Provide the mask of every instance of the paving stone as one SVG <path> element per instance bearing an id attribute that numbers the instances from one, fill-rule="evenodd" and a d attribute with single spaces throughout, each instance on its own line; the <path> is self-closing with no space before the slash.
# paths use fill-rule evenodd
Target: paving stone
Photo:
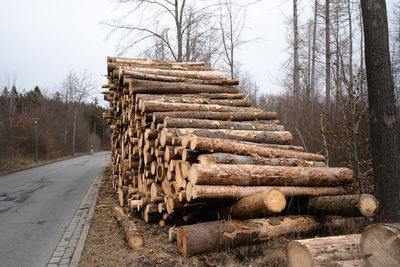
<path id="1" fill-rule="evenodd" d="M 53 256 L 49 261 L 49 263 L 56 264 L 61 261 L 61 256 Z"/>

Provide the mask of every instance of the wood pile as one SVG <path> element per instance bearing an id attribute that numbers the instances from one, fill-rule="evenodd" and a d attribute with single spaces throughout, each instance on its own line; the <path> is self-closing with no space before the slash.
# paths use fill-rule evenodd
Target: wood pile
<path id="1" fill-rule="evenodd" d="M 147 223 L 188 225 L 175 228 L 170 233 L 172 237 L 176 237 L 179 251 L 184 256 L 224 247 L 259 242 L 279 235 L 306 232 L 324 226 L 318 218 L 309 215 L 373 216 L 377 208 L 377 200 L 371 195 L 346 195 L 345 186 L 355 181 L 351 169 L 326 167 L 324 155 L 305 152 L 303 147 L 292 144 L 293 137 L 277 119 L 277 114 L 253 107 L 237 87 L 239 80 L 231 80 L 201 62 L 175 62 L 107 57 L 108 84 L 102 86 L 109 89 L 102 94 L 110 104 L 110 112 L 102 114 L 112 129 L 112 163 L 115 188 L 118 192 L 120 205 L 140 214 Z M 299 200 L 300 209 L 294 212 L 287 208 L 287 198 Z M 219 219 L 236 219 L 227 222 Z M 198 240 L 214 240 L 209 242 Z"/>

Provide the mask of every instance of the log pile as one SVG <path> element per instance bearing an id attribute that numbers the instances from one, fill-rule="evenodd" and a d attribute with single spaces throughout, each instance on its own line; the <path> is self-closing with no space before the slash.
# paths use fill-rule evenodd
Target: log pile
<path id="1" fill-rule="evenodd" d="M 303 147 L 292 144 L 292 134 L 279 123 L 276 113 L 252 107 L 237 87 L 239 80 L 231 80 L 201 62 L 176 62 L 107 57 L 108 84 L 104 85 L 104 99 L 110 102 L 110 112 L 102 115 L 111 126 L 112 162 L 115 189 L 118 193 L 120 205 L 141 215 L 146 222 L 160 225 L 204 223 L 174 228 L 169 235 L 177 238 L 178 249 L 184 256 L 208 250 L 251 242 L 259 242 L 278 235 L 309 231 L 322 226 L 316 217 L 301 216 L 307 214 L 320 215 L 373 216 L 377 208 L 377 200 L 371 195 L 346 195 L 345 185 L 355 181 L 351 169 L 326 167 L 324 155 L 305 152 Z M 297 218 L 288 215 L 286 198 L 300 198 L 304 209 Z M 196 239 L 213 237 L 213 241 L 205 247 L 192 248 Z M 230 223 L 214 220 L 235 218 Z M 261 231 L 255 238 L 253 231 Z M 266 227 L 264 233 L 260 226 Z"/>

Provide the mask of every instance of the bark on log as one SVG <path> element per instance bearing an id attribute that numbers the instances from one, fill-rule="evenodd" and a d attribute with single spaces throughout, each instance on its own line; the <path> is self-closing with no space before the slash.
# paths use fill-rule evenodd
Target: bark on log
<path id="1" fill-rule="evenodd" d="M 324 266 L 332 261 L 361 259 L 360 246 L 360 242 L 361 234 L 353 234 L 351 235 L 332 236 L 326 237 L 301 240 L 297 240 L 290 242 L 286 251 L 287 255 L 287 262 L 289 267 Z"/>
<path id="2" fill-rule="evenodd" d="M 219 164 L 193 164 L 189 173 L 189 181 L 194 185 L 278 185 L 311 186 L 331 186 L 350 183 L 354 181 L 353 173 L 351 169 L 345 168 L 308 167 L 263 166 L 261 165 L 241 165 Z"/>
<path id="3" fill-rule="evenodd" d="M 198 156 L 197 159 L 200 164 L 240 164 L 259 165 L 282 166 L 291 166 L 314 167 L 326 167 L 326 164 L 322 162 L 308 161 L 303 160 L 295 158 L 271 158 L 256 156 L 249 156 L 239 155 L 227 153 L 214 153 L 212 154 L 203 154 Z"/>
<path id="4" fill-rule="evenodd" d="M 242 112 L 216 112 L 208 111 L 210 112 L 200 111 L 196 112 L 188 111 L 172 111 L 168 112 L 153 112 L 153 123 L 162 123 L 165 117 L 176 118 L 184 118 L 205 119 L 214 120 L 235 121 L 242 121 L 265 120 L 276 120 L 277 116 L 276 112 Z"/>
<path id="5" fill-rule="evenodd" d="M 216 71 L 211 71 L 189 70 L 180 70 L 149 68 L 142 68 L 134 66 L 130 67 L 123 67 L 119 69 L 122 70 L 122 75 L 128 75 L 140 73 L 144 75 L 148 75 L 150 81 L 152 76 L 173 77 L 179 77 L 187 79 L 204 80 L 227 80 L 225 76 L 221 73 Z M 144 76 L 140 78 L 145 78 Z"/>
<path id="6" fill-rule="evenodd" d="M 262 131 L 284 131 L 284 126 L 273 123 L 268 123 L 255 121 L 247 122 L 249 121 L 238 122 L 232 121 L 210 120 L 195 119 L 189 118 L 190 119 L 184 118 L 173 118 L 165 117 L 163 123 L 164 127 L 175 128 L 188 128 L 189 125 L 191 129 L 192 128 L 215 129 L 245 130 Z"/>
<path id="7" fill-rule="evenodd" d="M 194 150 L 212 152 L 223 152 L 244 155 L 255 155 L 274 158 L 278 157 L 291 158 L 296 158 L 308 161 L 324 161 L 325 157 L 322 155 L 310 153 L 288 150 L 285 149 L 299 149 L 295 146 L 285 146 L 261 144 L 247 142 L 243 142 L 234 140 L 228 140 L 212 138 L 198 137 L 190 137 L 190 148 Z"/>
<path id="8" fill-rule="evenodd" d="M 139 99 L 147 100 L 156 99 L 187 99 L 196 99 L 194 98 L 201 99 L 217 99 L 228 100 L 235 99 L 242 100 L 244 97 L 244 95 L 240 93 L 236 94 L 226 93 L 199 93 L 195 94 L 169 94 L 165 95 L 143 94 L 136 94 L 135 101 L 135 103 L 138 103 Z"/>
<path id="9" fill-rule="evenodd" d="M 366 266 L 400 266 L 400 223 L 394 223 L 390 224 L 386 223 L 382 223 L 380 224 L 375 224 L 368 226 L 362 234 L 360 245 L 361 247 L 361 253 L 365 262 L 366 262 Z"/>
<path id="10" fill-rule="evenodd" d="M 291 145 L 292 141 L 292 136 L 290 132 L 286 131 L 263 131 L 241 130 L 217 129 L 204 129 L 182 128 L 165 128 L 162 130 L 172 129 L 170 130 L 176 132 L 176 136 L 192 135 L 191 139 L 196 137 L 200 137 L 222 139 L 241 141 L 268 144 Z M 183 144 L 184 148 L 186 148 L 184 142 Z"/>
<path id="11" fill-rule="evenodd" d="M 334 195 L 343 194 L 347 191 L 340 187 L 305 187 L 283 186 L 238 186 L 234 185 L 230 186 L 212 185 L 193 185 L 189 182 L 186 189 L 186 197 L 187 201 L 199 199 L 236 199 L 246 197 L 254 193 L 262 192 L 268 190 L 272 188 L 276 188 L 280 190 L 284 195 L 288 197 L 295 196 L 299 196 L 303 197 L 307 196 L 330 195 Z"/>
<path id="12" fill-rule="evenodd" d="M 169 82 L 170 83 L 151 81 L 147 81 L 132 79 L 129 83 L 129 91 L 132 91 L 134 93 L 141 93 L 164 94 L 173 94 L 182 93 L 186 94 L 199 93 L 232 93 L 236 94 L 239 93 L 239 89 L 235 87 L 231 86 L 207 85 Z"/>
<path id="13" fill-rule="evenodd" d="M 146 101 L 142 101 L 139 107 L 142 114 L 146 113 L 155 112 L 168 112 L 179 111 L 183 112 L 191 111 L 202 112 L 200 111 L 215 112 L 250 112 L 257 113 L 266 112 L 261 109 L 250 107 L 239 107 L 210 104 L 185 103 L 176 103 L 166 102 L 154 100 L 150 100 Z"/>
<path id="14" fill-rule="evenodd" d="M 377 212 L 379 206 L 378 201 L 373 195 L 367 194 L 362 194 L 358 195 L 349 195 L 327 196 L 321 196 L 313 198 L 309 201 L 309 206 L 311 214 L 326 215 L 356 216 L 363 216 L 370 217 L 374 216 Z"/>
<path id="15" fill-rule="evenodd" d="M 136 99 L 137 106 L 140 107 L 143 105 L 143 101 L 147 101 L 152 100 L 160 101 L 168 103 L 185 103 L 194 104 L 192 103 L 201 104 L 212 104 L 229 106 L 242 107 L 251 107 L 251 102 L 241 99 L 212 99 L 198 95 L 196 97 L 192 96 L 181 96 L 159 95 L 137 94 Z"/>
<path id="16" fill-rule="evenodd" d="M 330 262 L 330 263 L 325 266 L 327 267 L 365 267 L 364 261 L 361 259 L 356 259 L 354 260 L 336 261 Z"/>
<path id="17" fill-rule="evenodd" d="M 246 197 L 242 198 L 236 202 L 232 206 L 225 208 L 222 212 L 222 216 L 226 218 L 229 214 L 232 218 L 243 219 L 247 219 L 254 218 L 263 217 L 271 213 L 278 213 L 282 211 L 286 206 L 286 198 L 280 190 L 276 188 L 272 188 L 263 192 L 254 193 Z"/>
<path id="18" fill-rule="evenodd" d="M 130 248 L 138 248 L 143 246 L 144 242 L 143 236 L 139 234 L 139 232 L 132 221 L 129 221 L 128 217 L 126 215 L 123 211 L 122 208 L 115 206 L 114 209 L 114 214 L 117 220 L 121 226 L 124 232 L 125 236 L 126 239 Z"/>
<path id="19" fill-rule="evenodd" d="M 194 255 L 200 253 L 217 250 L 226 249 L 234 246 L 238 246 L 261 242 L 273 238 L 284 235 L 304 233 L 309 231 L 318 229 L 320 223 L 310 216 L 292 216 L 288 217 L 276 217 L 264 219 L 252 219 L 241 221 L 236 220 L 226 221 L 216 221 L 184 226 L 178 228 L 177 241 L 178 250 L 181 255 L 185 257 Z"/>

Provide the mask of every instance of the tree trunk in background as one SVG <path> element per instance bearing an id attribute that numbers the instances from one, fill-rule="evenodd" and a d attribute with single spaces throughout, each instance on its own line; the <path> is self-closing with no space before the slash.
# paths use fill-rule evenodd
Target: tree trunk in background
<path id="1" fill-rule="evenodd" d="M 299 79 L 299 51 L 298 53 L 299 47 L 298 26 L 297 4 L 297 0 L 293 0 L 293 25 L 294 37 L 293 41 L 294 55 L 294 60 L 293 81 L 293 86 L 294 102 L 294 106 L 297 107 L 298 105 L 297 99 L 298 97 L 300 84 Z"/>
<path id="2" fill-rule="evenodd" d="M 395 133 L 396 111 L 394 103 L 394 86 L 391 69 L 386 4 L 384 0 L 361 0 L 365 42 L 365 53 L 368 88 L 369 108 L 369 114 L 371 130 L 372 148 L 375 191 L 382 205 L 382 215 L 391 220 L 396 221 L 400 221 L 400 182 L 398 174 L 398 149 Z"/>
<path id="3" fill-rule="evenodd" d="M 72 142 L 72 149 L 71 154 L 74 155 L 75 153 L 76 136 L 76 132 L 78 113 L 78 109 L 77 111 L 78 107 L 76 106 L 75 105 L 74 112 L 73 125 Z"/>
<path id="4" fill-rule="evenodd" d="M 314 15 L 313 28 L 312 53 L 311 80 L 311 99 L 309 100 L 313 101 L 315 89 L 315 75 L 316 65 L 315 67 L 316 59 L 316 39 L 317 27 L 317 23 L 318 15 L 317 17 L 318 11 L 318 2 L 319 1 L 315 0 L 314 7 Z"/>
<path id="5" fill-rule="evenodd" d="M 330 43 L 330 0 L 326 0 L 325 3 L 325 24 L 326 44 L 325 65 L 326 70 L 325 68 L 326 76 L 325 83 L 326 89 L 325 87 L 326 100 L 325 102 L 326 106 L 326 110 L 327 112 L 330 108 L 330 85 L 331 81 L 330 72 L 330 62 L 331 58 Z"/>

